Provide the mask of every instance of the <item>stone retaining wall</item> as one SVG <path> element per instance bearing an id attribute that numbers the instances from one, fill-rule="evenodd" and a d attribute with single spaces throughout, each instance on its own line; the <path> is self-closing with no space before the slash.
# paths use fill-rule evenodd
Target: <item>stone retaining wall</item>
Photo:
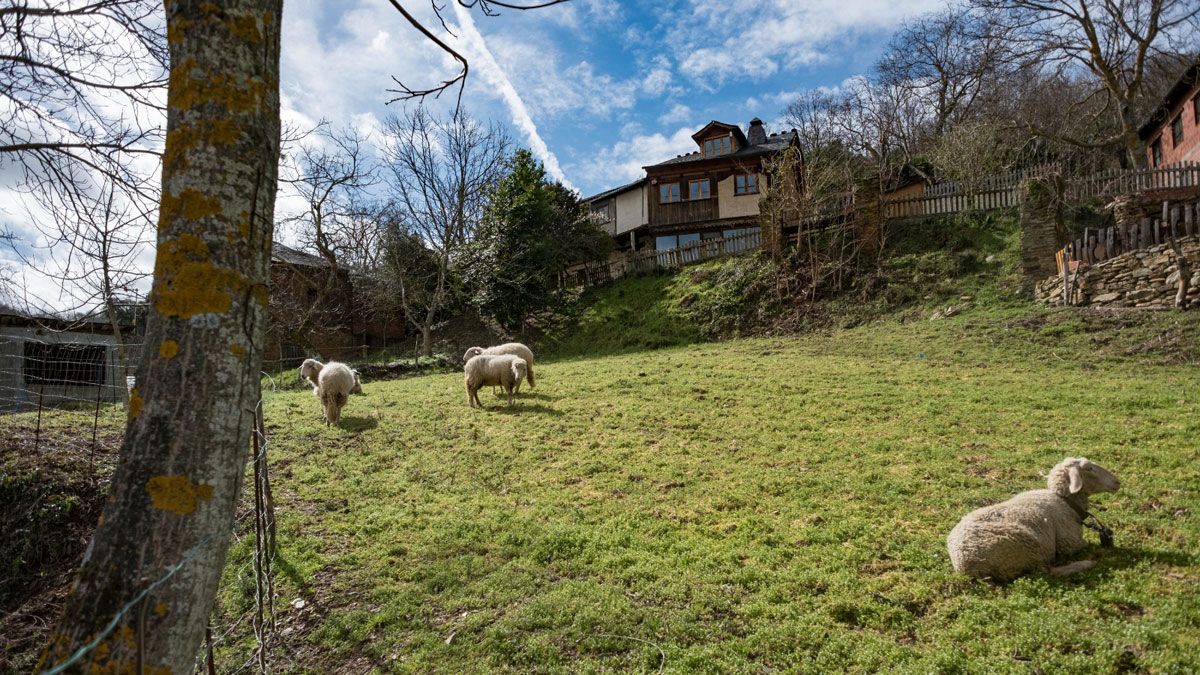
<path id="1" fill-rule="evenodd" d="M 1175 306 L 1178 278 L 1175 255 L 1168 243 L 1130 252 L 1094 265 L 1081 264 L 1067 276 L 1073 291 L 1069 304 L 1077 306 L 1110 307 L 1167 308 Z M 1192 270 L 1188 295 L 1189 307 L 1200 301 L 1200 238 L 1192 236 L 1180 238 L 1178 243 Z M 1063 274 L 1047 277 L 1036 285 L 1035 296 L 1038 301 L 1053 305 L 1063 305 Z"/>

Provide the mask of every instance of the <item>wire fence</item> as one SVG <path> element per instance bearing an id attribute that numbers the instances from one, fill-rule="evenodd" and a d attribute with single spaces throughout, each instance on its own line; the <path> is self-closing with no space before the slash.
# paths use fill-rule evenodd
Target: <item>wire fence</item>
<path id="1" fill-rule="evenodd" d="M 7 556 L 55 548 L 57 556 L 20 555 L 24 568 L 0 577 L 0 633 L 5 633 L 0 671 L 19 670 L 40 652 L 74 574 L 108 490 L 126 425 L 125 406 L 141 353 L 141 344 L 117 342 L 114 336 L 100 332 L 45 330 L 42 326 L 0 326 L 0 434 L 6 439 L 0 459 L 0 471 L 6 483 L 0 494 L 0 506 L 20 511 L 19 523 L 7 525 L 8 531 L 0 533 L 0 547 Z M 219 537 L 253 537 L 253 552 L 248 562 L 231 559 L 230 565 L 245 565 L 254 579 L 253 607 L 235 617 L 227 616 L 207 628 L 205 642 L 195 660 L 196 672 L 215 673 L 217 651 L 224 647 L 229 658 L 251 637 L 253 646 L 241 670 L 268 673 L 272 648 L 276 641 L 275 584 L 277 530 L 268 458 L 269 442 L 263 404 L 287 380 L 267 376 L 263 396 L 257 404 L 250 446 L 253 490 L 246 490 L 232 528 L 199 541 L 127 600 L 102 631 L 61 663 L 48 665 L 44 672 L 57 673 L 86 668 L 99 645 L 117 628 L 138 620 L 154 590 L 199 557 Z M 41 527 L 39 519 L 59 508 L 64 495 L 74 500 L 77 524 L 71 535 Z M 239 592 L 244 580 L 228 574 L 218 593 Z M 282 358 L 272 367 L 287 367 Z"/>

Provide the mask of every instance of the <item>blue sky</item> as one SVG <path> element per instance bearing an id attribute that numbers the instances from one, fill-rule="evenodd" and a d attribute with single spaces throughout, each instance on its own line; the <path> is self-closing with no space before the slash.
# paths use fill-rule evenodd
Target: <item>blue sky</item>
<path id="1" fill-rule="evenodd" d="M 899 21 L 942 5 L 932 0 L 743 0 L 720 2 L 701 0 L 579 0 L 530 12 L 503 10 L 497 18 L 465 10 L 448 0 L 445 15 L 453 35 L 445 35 L 424 0 L 410 0 L 407 6 L 471 59 L 472 71 L 463 101 L 474 116 L 506 124 L 517 143 L 534 149 L 552 172 L 587 195 L 637 178 L 641 167 L 692 149 L 690 134 L 712 118 L 744 125 L 757 115 L 774 131 L 781 130 L 781 112 L 799 90 L 837 86 L 847 78 L 868 71 Z M 429 84 L 454 71 L 454 65 L 410 27 L 386 0 L 290 0 L 285 6 L 283 62 L 284 115 L 304 124 L 321 118 L 373 128 L 399 105 L 384 106 L 392 74 L 413 86 Z M 450 96 L 431 105 L 446 108 Z"/>

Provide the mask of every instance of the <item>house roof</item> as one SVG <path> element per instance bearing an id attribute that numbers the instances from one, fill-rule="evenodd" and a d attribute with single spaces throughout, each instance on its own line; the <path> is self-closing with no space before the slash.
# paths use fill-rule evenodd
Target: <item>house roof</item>
<path id="1" fill-rule="evenodd" d="M 328 261 L 318 256 L 289 247 L 276 241 L 272 245 L 271 260 L 272 264 L 276 262 L 309 267 L 328 267 Z"/>
<path id="2" fill-rule="evenodd" d="M 581 201 L 588 203 L 615 196 L 622 193 L 626 192 L 641 186 L 646 182 L 646 178 L 642 178 L 636 181 L 614 188 L 598 193 L 590 197 L 583 198 Z"/>
<path id="3" fill-rule="evenodd" d="M 720 156 L 721 159 L 748 159 L 776 153 L 782 151 L 798 140 L 798 134 L 793 130 L 769 135 L 764 143 L 756 145 L 747 145 L 732 153 Z M 694 152 L 678 156 L 660 163 L 643 167 L 649 169 L 712 159 L 704 156 L 702 152 L 698 150 Z"/>
<path id="4" fill-rule="evenodd" d="M 57 332 L 72 332 L 109 334 L 112 330 L 112 325 L 105 316 L 97 311 L 91 314 L 70 318 L 41 313 L 27 313 L 4 305 L 0 310 L 0 326 L 35 327 Z M 125 329 L 132 329 L 134 325 L 122 322 L 121 327 Z"/>
<path id="5" fill-rule="evenodd" d="M 1183 100 L 1200 82 L 1200 60 L 1187 67 L 1180 78 L 1168 92 L 1158 106 L 1138 131 L 1139 138 L 1144 142 L 1162 125 L 1167 122 L 1167 118 L 1173 108 Z"/>
<path id="6" fill-rule="evenodd" d="M 748 144 L 747 138 L 741 130 L 739 126 L 725 123 L 716 120 L 712 120 L 691 137 L 699 143 L 701 138 L 708 135 L 710 131 L 714 128 L 730 132 L 739 140 L 740 144 L 744 146 Z"/>

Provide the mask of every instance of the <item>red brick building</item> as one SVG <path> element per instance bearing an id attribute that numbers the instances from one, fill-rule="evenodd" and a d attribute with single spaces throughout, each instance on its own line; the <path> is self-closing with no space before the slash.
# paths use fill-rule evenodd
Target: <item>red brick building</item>
<path id="1" fill-rule="evenodd" d="M 1167 166 L 1183 162 L 1194 161 L 1200 162 L 1200 61 L 1187 69 L 1139 131 L 1139 137 L 1146 144 L 1148 165 L 1152 167 Z"/>

